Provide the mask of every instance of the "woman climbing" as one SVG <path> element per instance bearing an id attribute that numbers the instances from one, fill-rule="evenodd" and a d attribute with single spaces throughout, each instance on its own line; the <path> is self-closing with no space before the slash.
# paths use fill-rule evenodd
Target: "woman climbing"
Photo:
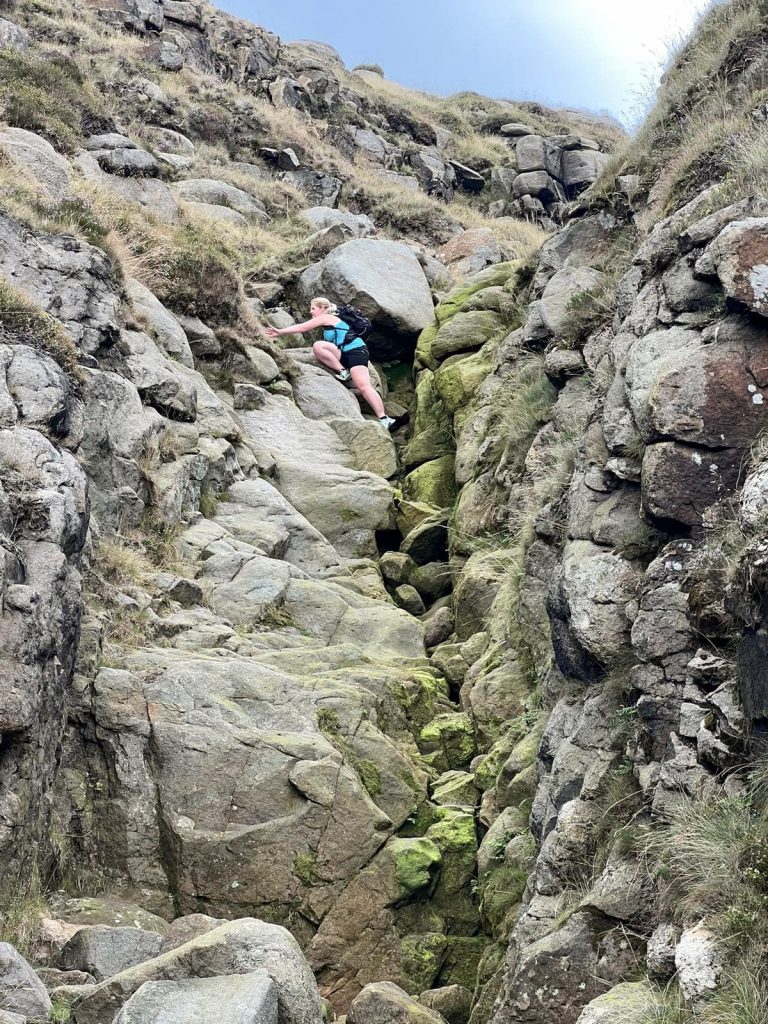
<path id="1" fill-rule="evenodd" d="M 381 397 L 371 383 L 368 367 L 370 355 L 362 337 L 348 337 L 350 326 L 336 314 L 337 307 L 326 298 L 318 297 L 312 300 L 310 307 L 311 320 L 280 329 L 270 327 L 266 328 L 267 335 L 272 338 L 287 334 L 306 333 L 317 328 L 323 328 L 323 340 L 313 343 L 313 353 L 320 363 L 334 372 L 335 378 L 344 383 L 350 380 L 366 401 L 382 425 L 392 433 L 410 420 L 408 413 L 393 418 L 386 414 Z"/>

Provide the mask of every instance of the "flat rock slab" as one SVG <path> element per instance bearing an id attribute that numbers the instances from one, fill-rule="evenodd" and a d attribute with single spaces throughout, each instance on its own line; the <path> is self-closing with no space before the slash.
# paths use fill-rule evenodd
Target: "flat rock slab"
<path id="1" fill-rule="evenodd" d="M 170 981 L 146 982 L 125 1004 L 115 1019 L 115 1024 L 182 1024 L 214 1018 L 217 1024 L 277 1024 L 279 1019 L 277 989 L 269 974 L 264 969 L 243 975 Z"/>

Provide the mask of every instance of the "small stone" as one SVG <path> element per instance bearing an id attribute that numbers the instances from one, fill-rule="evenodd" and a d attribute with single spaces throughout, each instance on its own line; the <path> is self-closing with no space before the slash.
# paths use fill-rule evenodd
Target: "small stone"
<path id="1" fill-rule="evenodd" d="M 301 165 L 298 157 L 292 148 L 285 148 L 278 153 L 277 160 L 277 165 L 280 170 L 285 171 L 293 171 L 298 170 Z"/>
<path id="2" fill-rule="evenodd" d="M 267 393 L 264 388 L 254 384 L 242 383 L 236 383 L 234 387 L 234 408 L 242 410 L 253 410 L 263 407 L 267 399 Z"/>
<path id="3" fill-rule="evenodd" d="M 395 597 L 398 604 L 412 615 L 417 616 L 424 614 L 426 610 L 422 599 L 419 593 L 414 587 L 407 584 L 402 584 L 395 589 Z"/>

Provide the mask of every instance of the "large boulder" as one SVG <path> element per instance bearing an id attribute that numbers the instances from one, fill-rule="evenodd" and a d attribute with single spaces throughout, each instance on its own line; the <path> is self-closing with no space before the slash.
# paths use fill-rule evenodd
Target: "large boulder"
<path id="1" fill-rule="evenodd" d="M 118 974 L 101 985 L 74 1008 L 75 1024 L 112 1024 L 116 1014 L 146 982 L 182 981 L 193 978 L 252 974 L 263 970 L 272 980 L 277 990 L 279 1024 L 322 1024 L 322 1011 L 315 981 L 296 941 L 284 928 L 248 917 L 221 926 L 200 937 L 154 959 Z M 133 1023 L 130 1012 L 123 1024 Z"/>
<path id="2" fill-rule="evenodd" d="M 46 200 L 59 204 L 68 196 L 70 189 L 70 167 L 66 160 L 60 156 L 48 141 L 33 133 L 20 128 L 7 127 L 0 131 L 0 150 L 18 167 L 24 178 L 37 186 Z"/>
<path id="3" fill-rule="evenodd" d="M 116 279 L 108 258 L 102 250 L 66 236 L 56 235 L 35 235 L 27 228 L 6 215 L 0 213 L 0 274 L 13 280 L 14 286 L 25 292 L 35 304 L 61 321 L 74 341 L 88 354 L 112 346 L 118 334 L 117 315 L 119 304 Z"/>
<path id="4" fill-rule="evenodd" d="M 765 366 L 767 348 L 764 330 L 737 318 L 727 318 L 711 332 L 699 332 L 676 326 L 651 332 L 633 343 L 628 356 L 626 374 L 628 400 L 636 423 L 645 442 L 672 439 L 714 449 L 747 447 L 768 422 L 768 401 L 764 401 L 764 389 L 768 384 Z"/>
<path id="5" fill-rule="evenodd" d="M 434 321 L 434 310 L 429 285 L 421 265 L 412 251 L 401 243 L 386 240 L 354 239 L 339 246 L 317 267 L 310 267 L 301 278 L 300 286 L 307 300 L 320 293 L 338 301 L 358 306 L 371 319 L 378 330 L 414 335 Z"/>
<path id="6" fill-rule="evenodd" d="M 0 49 L 10 49 L 22 52 L 26 51 L 29 46 L 29 35 L 27 31 L 14 23 L 4 18 L 0 18 Z"/>

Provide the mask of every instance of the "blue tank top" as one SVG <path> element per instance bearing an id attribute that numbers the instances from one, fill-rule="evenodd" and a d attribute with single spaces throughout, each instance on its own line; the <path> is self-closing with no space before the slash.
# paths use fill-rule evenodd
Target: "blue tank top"
<path id="1" fill-rule="evenodd" d="M 364 347 L 365 343 L 363 339 L 359 338 L 353 338 L 346 344 L 346 337 L 350 327 L 345 321 L 339 320 L 338 324 L 334 327 L 325 327 L 323 333 L 324 340 L 335 344 L 338 349 L 345 351 L 350 351 L 359 348 Z"/>

